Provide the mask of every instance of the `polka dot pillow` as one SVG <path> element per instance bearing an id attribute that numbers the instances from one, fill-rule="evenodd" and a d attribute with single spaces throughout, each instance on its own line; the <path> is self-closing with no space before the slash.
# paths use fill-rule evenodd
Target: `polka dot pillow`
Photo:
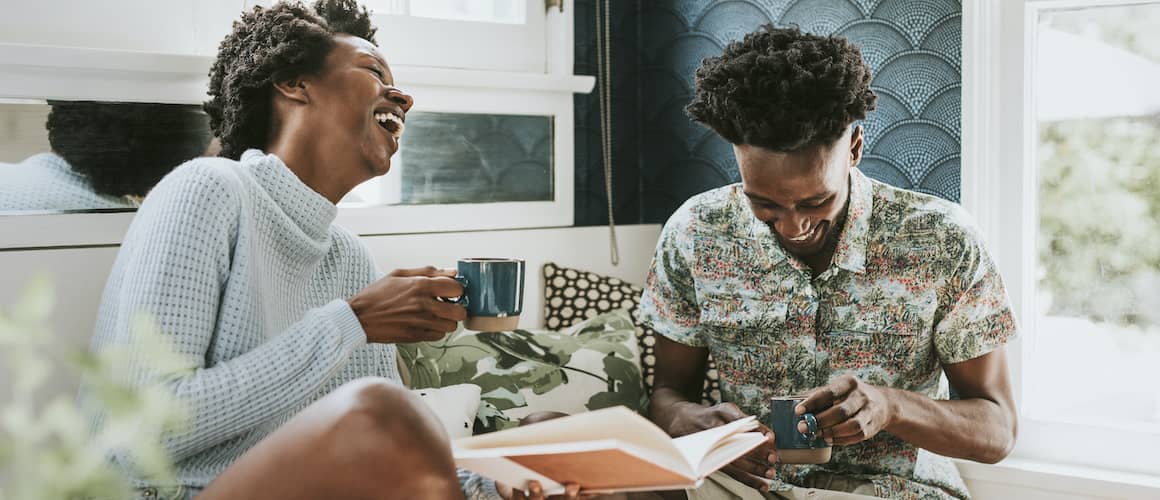
<path id="1" fill-rule="evenodd" d="M 598 275 L 594 273 L 561 267 L 548 262 L 543 268 L 545 288 L 545 327 L 551 330 L 558 330 L 593 317 L 618 309 L 625 309 L 630 312 L 635 328 L 637 340 L 641 355 L 641 366 L 646 390 L 651 392 L 654 377 L 656 333 L 650 328 L 642 325 L 639 319 L 639 304 L 642 288 L 615 278 Z M 702 403 L 713 405 L 721 400 L 715 361 L 710 356 L 705 384 L 702 391 Z"/>

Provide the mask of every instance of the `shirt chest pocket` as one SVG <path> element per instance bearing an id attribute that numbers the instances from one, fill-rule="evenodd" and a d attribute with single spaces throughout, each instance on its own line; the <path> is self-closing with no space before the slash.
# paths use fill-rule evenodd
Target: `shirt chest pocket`
<path id="1" fill-rule="evenodd" d="M 750 298 L 736 297 L 711 297 L 703 302 L 700 317 L 700 325 L 707 330 L 710 342 L 727 344 L 733 346 L 767 346 L 786 334 L 786 321 L 788 308 L 786 302 L 773 302 Z"/>
<path id="2" fill-rule="evenodd" d="M 831 369 L 836 370 L 856 370 L 879 366 L 891 372 L 897 369 L 925 364 L 924 359 L 929 358 L 931 318 L 929 312 L 923 307 L 908 304 L 893 306 L 867 305 L 845 306 L 834 306 L 829 319 L 823 329 L 822 341 L 831 357 Z"/>

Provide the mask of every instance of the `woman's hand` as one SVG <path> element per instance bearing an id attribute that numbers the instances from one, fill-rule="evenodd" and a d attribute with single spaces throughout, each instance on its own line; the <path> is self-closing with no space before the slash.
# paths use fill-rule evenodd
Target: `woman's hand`
<path id="1" fill-rule="evenodd" d="M 369 343 L 399 343 L 437 340 L 456 329 L 458 321 L 466 319 L 465 307 L 439 299 L 457 297 L 463 294 L 463 286 L 454 279 L 456 272 L 450 269 L 442 270 L 429 266 L 425 268 L 397 270 L 369 285 L 348 301 L 367 335 Z"/>

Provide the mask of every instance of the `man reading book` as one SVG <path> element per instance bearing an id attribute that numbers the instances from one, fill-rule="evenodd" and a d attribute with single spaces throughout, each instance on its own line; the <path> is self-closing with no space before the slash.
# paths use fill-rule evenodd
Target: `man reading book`
<path id="1" fill-rule="evenodd" d="M 773 396 L 807 395 L 796 411 L 815 413 L 822 437 L 834 446 L 833 459 L 822 465 L 780 465 L 772 443 L 731 464 L 688 495 L 692 498 L 847 498 L 862 497 L 967 498 L 969 494 L 948 456 L 990 463 L 1003 459 L 1014 446 L 1016 417 L 1004 346 L 1017 332 L 1002 281 L 975 227 L 960 206 L 934 197 L 892 187 L 869 178 L 857 168 L 863 156 L 864 130 L 857 122 L 876 106 L 870 72 L 858 49 L 847 40 L 766 26 L 704 61 L 696 74 L 696 93 L 687 113 L 732 143 L 742 182 L 695 195 L 676 211 L 663 229 L 641 304 L 642 316 L 657 331 L 655 388 L 651 401 L 651 418 L 671 435 L 682 435 L 751 414 L 765 419 Z M 708 353 L 716 358 L 724 403 L 710 408 L 697 403 Z M 945 373 L 952 396 L 938 386 Z"/>

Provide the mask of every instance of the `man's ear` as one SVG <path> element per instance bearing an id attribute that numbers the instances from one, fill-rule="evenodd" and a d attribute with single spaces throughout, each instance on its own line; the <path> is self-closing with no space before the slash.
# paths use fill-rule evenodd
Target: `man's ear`
<path id="1" fill-rule="evenodd" d="M 307 89 L 306 81 L 301 77 L 295 77 L 295 78 L 273 82 L 273 86 L 276 92 L 283 97 L 304 104 L 309 102 L 310 98 Z"/>
<path id="2" fill-rule="evenodd" d="M 857 167 L 863 155 L 864 146 L 863 129 L 862 125 L 856 125 L 851 132 L 850 151 L 850 168 Z"/>

